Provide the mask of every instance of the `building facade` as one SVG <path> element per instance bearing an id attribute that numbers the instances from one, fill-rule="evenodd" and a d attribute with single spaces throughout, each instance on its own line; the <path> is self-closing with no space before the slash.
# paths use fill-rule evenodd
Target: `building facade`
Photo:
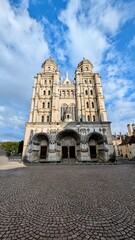
<path id="1" fill-rule="evenodd" d="M 42 71 L 35 76 L 34 83 L 33 94 L 31 104 L 30 117 L 29 121 L 26 125 L 23 153 L 23 159 L 26 159 L 31 162 L 35 161 L 49 162 L 53 161 L 60 162 L 78 162 L 101 161 L 106 161 L 109 159 L 109 155 L 113 153 L 112 135 L 111 132 L 110 123 L 107 119 L 106 111 L 104 101 L 104 97 L 102 91 L 101 80 L 99 74 L 93 72 L 93 66 L 88 59 L 83 59 L 78 65 L 75 72 L 75 77 L 73 81 L 69 80 L 68 74 L 66 74 L 66 78 L 64 82 L 61 82 L 60 72 L 58 66 L 50 56 L 42 65 Z"/>
<path id="2" fill-rule="evenodd" d="M 119 147 L 119 146 L 121 143 L 121 138 L 122 138 L 121 134 L 117 135 L 116 134 L 112 136 L 113 140 L 113 145 L 116 158 L 120 156 Z"/>
<path id="3" fill-rule="evenodd" d="M 135 160 L 135 124 L 133 123 L 134 124 L 129 124 L 127 125 L 128 133 L 129 134 L 121 136 L 121 142 L 118 147 L 120 155 L 122 158 L 130 160 Z"/>

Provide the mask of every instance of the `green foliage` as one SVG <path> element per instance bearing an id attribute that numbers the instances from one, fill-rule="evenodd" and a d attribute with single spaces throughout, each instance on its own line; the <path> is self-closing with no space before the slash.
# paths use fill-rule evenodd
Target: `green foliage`
<path id="1" fill-rule="evenodd" d="M 17 155 L 18 154 L 19 142 L 2 142 L 1 145 L 3 149 L 6 153 L 8 156 L 13 155 Z"/>
<path id="2" fill-rule="evenodd" d="M 22 154 L 24 141 L 23 140 L 19 142 L 18 153 L 18 154 Z"/>

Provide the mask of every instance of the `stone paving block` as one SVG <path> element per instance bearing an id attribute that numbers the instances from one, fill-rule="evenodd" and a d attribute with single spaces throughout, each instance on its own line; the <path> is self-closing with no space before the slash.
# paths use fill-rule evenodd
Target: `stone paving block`
<path id="1" fill-rule="evenodd" d="M 5 170 L 0 172 L 0 232 L 0 240 L 23 240 L 27 239 L 52 240 L 69 240 L 73 239 L 78 240 L 85 240 L 89 239 L 94 240 L 131 240 L 135 239 L 135 204 L 134 206 L 135 193 L 134 188 L 135 184 L 135 165 L 122 165 L 90 165 L 86 166 L 76 165 L 42 165 L 28 166 L 24 168 L 12 170 Z"/>

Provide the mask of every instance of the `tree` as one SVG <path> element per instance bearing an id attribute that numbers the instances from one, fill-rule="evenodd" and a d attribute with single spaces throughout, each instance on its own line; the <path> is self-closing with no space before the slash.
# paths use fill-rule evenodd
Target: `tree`
<path id="1" fill-rule="evenodd" d="M 23 140 L 19 142 L 18 150 L 18 154 L 22 154 L 24 141 Z"/>
<path id="2" fill-rule="evenodd" d="M 19 142 L 2 142 L 1 145 L 3 149 L 6 153 L 8 156 L 13 155 L 14 155 L 18 154 Z"/>

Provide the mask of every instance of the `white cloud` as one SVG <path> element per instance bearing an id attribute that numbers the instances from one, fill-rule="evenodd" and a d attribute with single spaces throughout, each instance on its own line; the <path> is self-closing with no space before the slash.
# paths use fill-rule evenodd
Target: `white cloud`
<path id="1" fill-rule="evenodd" d="M 110 103 L 107 109 L 109 119 L 111 119 L 112 125 L 113 133 L 115 132 L 119 133 L 120 132 L 125 133 L 127 130 L 127 124 L 135 122 L 134 112 L 135 106 L 135 102 L 133 101 L 129 101 L 131 100 L 127 98 L 123 98 L 121 99 L 116 99 L 116 101 L 113 101 L 112 104 Z"/>
<path id="2" fill-rule="evenodd" d="M 132 40 L 129 42 L 128 47 L 130 48 L 131 47 L 135 47 L 135 35 Z"/>
<path id="3" fill-rule="evenodd" d="M 70 1 L 68 5 L 66 10 L 62 11 L 59 17 L 60 21 L 64 24 L 65 24 L 68 29 L 67 32 L 64 37 L 65 39 L 65 50 L 73 66 L 75 67 L 78 62 L 84 57 L 89 58 L 95 62 L 96 62 L 98 58 L 98 62 L 101 61 L 102 56 L 104 51 L 108 46 L 105 36 L 103 36 L 102 32 L 97 29 L 94 25 L 86 24 L 87 17 L 86 19 L 86 17 L 82 15 L 81 9 L 82 5 L 80 0 L 78 1 Z M 96 46 L 95 48 L 95 44 L 96 42 Z"/>
<path id="4" fill-rule="evenodd" d="M 111 120 L 112 124 L 112 128 L 113 132 L 118 132 L 116 133 L 122 132 L 123 134 L 126 130 L 126 125 L 129 123 L 133 123 L 135 120 L 134 110 L 135 108 L 135 93 L 134 95 L 135 90 L 134 79 L 130 78 L 130 71 L 131 73 L 134 67 L 134 66 L 131 60 L 125 55 L 121 53 L 121 55 L 113 49 L 111 53 L 109 54 L 108 59 L 109 61 L 109 55 L 112 62 L 107 64 L 104 64 L 104 67 L 106 70 L 105 78 L 103 82 L 104 88 L 104 93 L 107 106 L 108 119 Z"/>
<path id="5" fill-rule="evenodd" d="M 29 1 L 22 1 L 20 5 L 16 7 L 10 4 L 9 0 L 0 1 L 0 54 L 1 52 L 0 61 L 0 90 L 1 102 L 4 107 L 11 106 L 11 112 L 13 111 L 13 107 L 19 110 L 24 111 L 28 110 L 28 106 L 30 105 L 30 101 L 32 92 L 33 81 L 33 77 L 36 73 L 40 71 L 40 67 L 43 61 L 48 57 L 49 53 L 49 48 L 47 42 L 45 38 L 45 34 L 41 23 L 38 22 L 29 15 L 28 9 L 28 5 Z M 14 118 L 13 122 L 15 121 L 17 126 L 20 123 Z M 7 119 L 8 122 L 11 123 L 11 119 Z M 12 128 L 12 124 L 10 127 Z"/>
<path id="6" fill-rule="evenodd" d="M 67 30 L 64 36 L 65 42 L 65 49 L 66 53 L 70 60 L 70 61 L 74 67 L 83 57 L 89 58 L 96 67 L 100 65 L 103 59 L 105 52 L 110 49 L 112 44 L 111 39 L 111 35 L 115 35 L 119 29 L 121 25 L 125 23 L 129 18 L 133 17 L 133 12 L 131 4 L 123 4 L 120 2 L 114 4 L 114 1 L 103 0 L 105 1 L 91 0 L 86 1 L 84 0 L 70 0 L 68 3 L 67 8 L 60 13 L 59 20 L 66 26 Z"/>
<path id="7" fill-rule="evenodd" d="M 133 121 L 134 118 L 135 100 L 130 98 L 130 92 L 134 90 L 133 80 L 128 77 L 130 72 L 134 69 L 133 64 L 130 58 L 124 53 L 122 53 L 115 49 L 115 41 L 114 37 L 120 32 L 122 27 L 126 22 L 134 17 L 134 3 L 132 2 L 115 1 L 105 0 L 101 1 L 95 0 L 91 0 L 87 1 L 83 0 L 70 0 L 68 3 L 67 8 L 61 12 L 59 19 L 67 29 L 64 35 L 65 43 L 65 52 L 74 68 L 83 57 L 87 58 L 91 61 L 98 71 L 100 70 L 102 78 L 108 113 L 108 119 L 112 121 L 113 130 L 119 132 L 121 127 L 126 130 L 126 124 Z M 134 44 L 134 38 L 132 43 Z"/>
<path id="8" fill-rule="evenodd" d="M 28 116 L 29 115 L 20 110 L 22 109 L 19 110 L 10 106 L 0 106 L 0 126 L 1 132 L 0 137 L 0 141 L 7 141 L 11 140 L 14 141 L 23 139 L 24 133 L 22 130 L 24 129 L 26 119 Z"/>
<path id="9" fill-rule="evenodd" d="M 30 91 L 31 79 L 36 71 L 39 67 L 44 59 L 48 54 L 49 51 L 47 43 L 44 38 L 44 33 L 41 25 L 29 16 L 28 12 L 25 8 L 20 14 L 20 8 L 13 8 L 7 0 L 0 2 L 0 36 L 1 34 L 0 43 L 0 50 L 1 54 L 0 63 L 0 69 L 2 73 L 0 81 L 1 83 L 1 90 L 6 87 L 8 95 L 6 97 L 11 93 L 14 101 L 14 96 L 16 88 L 20 95 L 23 99 L 27 97 L 23 91 L 27 92 L 27 86 Z M 24 7 L 24 2 L 27 1 L 23 1 L 23 6 Z"/>

